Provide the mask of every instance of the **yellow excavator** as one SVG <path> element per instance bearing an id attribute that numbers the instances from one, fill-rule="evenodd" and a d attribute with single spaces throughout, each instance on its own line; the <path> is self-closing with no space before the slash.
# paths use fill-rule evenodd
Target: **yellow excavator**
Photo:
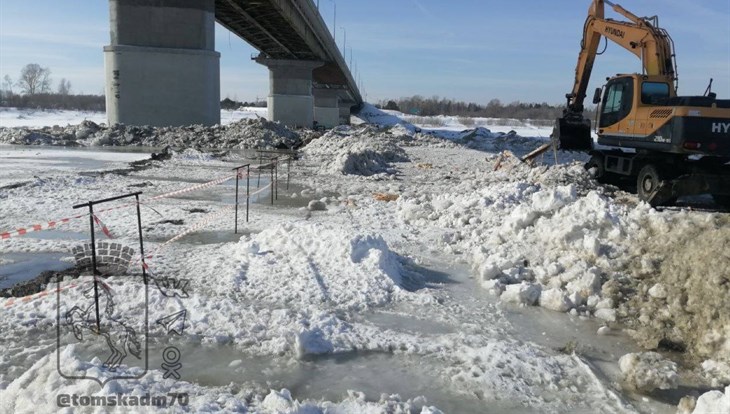
<path id="1" fill-rule="evenodd" d="M 673 42 L 667 31 L 659 27 L 658 17 L 640 17 L 607 0 L 593 0 L 585 24 L 572 93 L 567 94 L 567 106 L 562 117 L 557 120 L 553 136 L 556 145 L 563 150 L 588 152 L 592 156 L 587 166 L 600 181 L 635 184 L 639 198 L 655 206 L 672 204 L 680 196 L 710 193 L 718 204 L 730 207 L 730 126 L 730 100 L 719 100 L 712 91 L 712 79 L 703 96 L 677 96 L 678 77 Z M 598 105 L 595 126 L 598 146 L 591 137 L 591 121 L 583 115 L 588 84 L 602 38 L 616 43 L 641 59 L 643 74 L 622 74 L 607 79 L 607 83 L 595 92 L 593 103 Z M 606 4 L 628 21 L 605 18 Z"/>

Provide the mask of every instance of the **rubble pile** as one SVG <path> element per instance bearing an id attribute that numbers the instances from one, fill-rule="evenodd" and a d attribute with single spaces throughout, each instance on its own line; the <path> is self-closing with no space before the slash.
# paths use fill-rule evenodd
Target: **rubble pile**
<path id="1" fill-rule="evenodd" d="M 210 127 L 199 125 L 175 127 L 130 126 L 119 124 L 111 126 L 99 125 L 89 121 L 85 121 L 78 125 L 71 125 L 64 127 L 55 126 L 36 129 L 22 128 L 0 128 L 0 143 L 23 145 L 79 146 L 129 146 L 216 149 L 274 148 L 283 149 L 296 148 L 303 144 L 299 134 L 278 123 L 259 118 L 241 120 L 226 126 L 217 125 Z"/>

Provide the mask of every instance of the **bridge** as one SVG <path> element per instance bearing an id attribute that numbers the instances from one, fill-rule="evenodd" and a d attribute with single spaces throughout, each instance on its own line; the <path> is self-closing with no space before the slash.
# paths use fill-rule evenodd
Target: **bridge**
<path id="1" fill-rule="evenodd" d="M 269 68 L 268 119 L 292 126 L 310 127 L 315 123 L 328 127 L 349 122 L 350 110 L 363 102 L 357 84 L 313 0 L 109 0 L 111 44 L 104 48 L 106 75 L 106 95 L 109 123 L 163 126 L 197 124 L 212 125 L 220 122 L 220 54 L 215 51 L 215 25 L 216 21 L 260 51 L 254 61 Z"/>

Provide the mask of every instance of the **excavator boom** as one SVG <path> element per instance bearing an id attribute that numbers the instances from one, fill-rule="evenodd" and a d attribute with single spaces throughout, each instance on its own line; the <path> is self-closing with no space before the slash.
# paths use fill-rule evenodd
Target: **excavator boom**
<path id="1" fill-rule="evenodd" d="M 672 40 L 666 31 L 658 27 L 657 18 L 642 18 L 607 0 L 593 0 L 584 27 L 583 37 L 575 74 L 575 82 L 571 93 L 567 94 L 567 106 L 563 116 L 557 121 L 554 137 L 559 143 L 560 148 L 567 150 L 588 151 L 593 147 L 590 129 L 590 121 L 583 117 L 584 103 L 592 71 L 602 37 L 621 46 L 641 59 L 643 70 L 646 75 L 660 75 L 665 77 L 668 82 L 674 85 L 674 91 L 676 95 L 676 68 Z M 605 18 L 605 7 L 607 3 L 615 12 L 627 18 L 629 21 L 619 21 Z"/>

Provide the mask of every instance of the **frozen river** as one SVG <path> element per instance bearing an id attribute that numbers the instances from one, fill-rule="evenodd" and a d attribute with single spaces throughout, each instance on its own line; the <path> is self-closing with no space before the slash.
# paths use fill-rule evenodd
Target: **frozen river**
<path id="1" fill-rule="evenodd" d="M 74 288 L 23 303 L 0 298 L 0 348 L 0 402 L 22 412 L 33 401 L 41 412 L 55 411 L 58 394 L 101 395 L 183 392 L 189 394 L 189 412 L 427 412 L 471 413 L 494 412 L 673 412 L 684 392 L 667 390 L 641 394 L 624 390 L 618 358 L 640 349 L 619 324 L 598 316 L 595 301 L 607 299 L 607 268 L 619 269 L 623 227 L 634 226 L 635 204 L 617 205 L 587 183 L 571 186 L 569 177 L 579 177 L 579 165 L 530 170 L 506 161 L 509 171 L 493 171 L 497 154 L 440 143 L 436 138 L 408 142 L 396 151 L 391 134 L 364 137 L 373 152 L 359 160 L 359 130 L 341 132 L 339 138 L 353 143 L 342 155 L 333 137 L 322 137 L 293 166 L 288 190 L 281 180 L 274 205 L 270 205 L 269 172 L 252 176 L 252 191 L 260 191 L 251 208 L 249 222 L 239 219 L 240 234 L 233 234 L 234 181 L 204 185 L 231 174 L 231 168 L 252 161 L 249 153 L 232 153 L 220 158 L 190 150 L 136 169 L 127 164 L 148 158 L 150 150 L 124 149 L 107 150 L 0 147 L 0 231 L 71 216 L 73 204 L 142 190 L 142 228 L 154 283 L 143 287 L 138 262 L 131 261 L 131 276 L 107 278 L 114 304 L 108 318 L 125 322 L 143 351 L 139 358 L 129 353 L 114 373 L 101 366 L 108 353 L 108 343 L 88 330 L 81 341 L 68 327 L 56 330 L 62 301 Z M 0 283 L 7 284 L 74 265 L 71 249 L 87 242 L 89 221 L 80 218 L 51 230 L 3 240 L 0 245 Z M 116 243 L 137 249 L 135 209 L 119 209 L 98 214 Z M 60 371 L 104 378 L 125 374 L 136 379 L 112 380 L 103 387 L 94 381 L 63 378 Z M 179 378 L 165 378 L 171 346 L 180 353 Z M 533 302 L 530 287 L 538 285 L 544 296 Z M 545 291 L 556 289 L 556 303 L 546 301 Z M 684 391 L 696 389 L 692 380 L 683 380 Z M 396 196 L 397 201 L 383 202 L 383 194 Z M 65 288 L 74 281 L 64 280 L 58 287 Z"/>

